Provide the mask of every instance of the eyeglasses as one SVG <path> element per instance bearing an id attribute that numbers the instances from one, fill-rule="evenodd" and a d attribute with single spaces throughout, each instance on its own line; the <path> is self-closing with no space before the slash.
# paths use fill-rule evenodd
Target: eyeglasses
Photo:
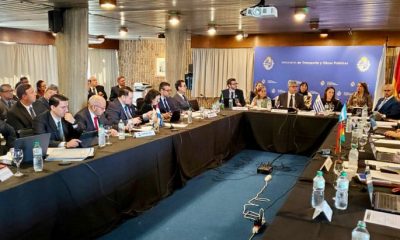
<path id="1" fill-rule="evenodd" d="M 390 92 L 392 90 L 384 90 L 384 92 Z"/>
<path id="2" fill-rule="evenodd" d="M 107 109 L 105 108 L 107 107 L 103 107 L 98 105 L 94 105 L 94 106 L 99 108 L 103 110 Z"/>
<path id="3" fill-rule="evenodd" d="M 161 89 L 164 91 L 171 92 L 173 90 L 171 89 L 167 90 L 165 89 Z"/>

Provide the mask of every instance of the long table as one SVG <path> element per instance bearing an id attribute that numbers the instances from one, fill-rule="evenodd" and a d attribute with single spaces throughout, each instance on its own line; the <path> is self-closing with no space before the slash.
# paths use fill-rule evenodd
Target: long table
<path id="1" fill-rule="evenodd" d="M 186 128 L 178 131 L 162 128 L 156 136 L 137 139 L 130 138 L 123 141 L 112 139 L 113 145 L 97 150 L 94 158 L 63 167 L 54 162 L 45 162 L 45 170 L 41 173 L 34 173 L 31 167 L 23 169 L 25 176 L 21 178 L 12 178 L 0 184 L 0 239 L 51 239 L 69 239 L 92 238 L 108 231 L 126 219 L 141 213 L 172 193 L 176 189 L 184 186 L 187 181 L 210 168 L 216 167 L 244 148 L 255 148 L 286 153 L 308 154 L 315 151 L 324 137 L 337 122 L 336 117 L 315 117 L 288 115 L 252 111 L 223 111 L 217 118 L 200 120 L 196 120 Z"/>
<path id="2" fill-rule="evenodd" d="M 360 183 L 355 182 L 354 180 L 350 182 L 349 193 L 349 202 L 347 210 L 335 210 L 333 198 L 335 195 L 335 190 L 333 186 L 336 177 L 332 170 L 324 176 L 326 182 L 325 193 L 325 199 L 331 207 L 333 211 L 332 223 L 322 217 L 312 220 L 314 210 L 311 206 L 311 198 L 313 179 L 326 158 L 317 153 L 313 158 L 293 188 L 284 204 L 277 214 L 273 222 L 268 226 L 266 231 L 263 236 L 263 239 L 296 239 L 300 240 L 335 239 L 351 239 L 351 232 L 356 227 L 358 220 L 363 220 L 366 209 L 371 209 L 371 205 L 366 187 Z M 387 239 L 400 239 L 400 231 L 395 229 L 367 223 L 367 227 L 372 239 L 386 240 Z M 338 128 L 334 127 L 320 148 L 328 148 L 332 150 L 335 148 L 335 141 Z M 365 153 L 360 152 L 359 156 L 359 160 L 374 159 L 371 149 L 368 145 Z M 344 152 L 348 153 L 349 149 L 350 135 L 347 134 L 346 139 L 348 139 L 344 147 Z M 359 167 L 364 168 L 365 164 L 360 160 Z M 380 191 L 388 191 L 388 189 L 376 188 Z M 338 158 L 335 154 L 333 160 Z M 344 157 L 347 158 L 347 153 Z"/>

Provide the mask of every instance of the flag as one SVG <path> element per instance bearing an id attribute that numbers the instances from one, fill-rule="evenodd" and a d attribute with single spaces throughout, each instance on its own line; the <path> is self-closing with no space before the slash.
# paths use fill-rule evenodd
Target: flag
<path id="1" fill-rule="evenodd" d="M 156 111 L 157 115 L 157 117 L 159 120 L 159 126 L 162 127 L 164 126 L 163 118 L 159 109 L 157 105 Z"/>
<path id="2" fill-rule="evenodd" d="M 314 109 L 316 113 L 323 112 L 325 110 L 324 106 L 320 97 L 320 96 L 319 94 L 314 102 L 313 107 L 313 111 Z"/>
<path id="3" fill-rule="evenodd" d="M 393 78 L 392 85 L 393 83 L 395 97 L 398 98 L 400 93 L 400 55 L 399 50 L 396 51 L 397 57 L 394 67 L 393 72 Z"/>
<path id="4" fill-rule="evenodd" d="M 339 116 L 339 122 L 342 122 L 346 120 L 347 118 L 347 108 L 346 103 L 345 103 L 342 108 L 341 112 Z"/>
<path id="5" fill-rule="evenodd" d="M 345 131 L 344 122 L 347 118 L 347 113 L 346 102 L 343 107 L 339 116 L 339 120 L 337 136 L 336 141 L 336 153 L 340 153 L 341 151 L 341 144 L 345 142 Z"/>

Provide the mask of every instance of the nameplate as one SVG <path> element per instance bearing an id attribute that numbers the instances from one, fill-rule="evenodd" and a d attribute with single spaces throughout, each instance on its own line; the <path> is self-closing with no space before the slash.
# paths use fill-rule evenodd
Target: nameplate
<path id="1" fill-rule="evenodd" d="M 331 208 L 328 203 L 327 203 L 325 199 L 321 207 L 319 207 L 315 208 L 315 209 L 312 219 L 314 219 L 318 217 L 322 213 L 329 222 L 331 222 L 332 218 L 333 212 Z"/>
<path id="2" fill-rule="evenodd" d="M 3 165 L 1 169 L 0 170 L 0 181 L 3 182 L 7 180 L 8 179 L 13 176 L 13 174 L 11 170 L 7 167 Z"/>
<path id="3" fill-rule="evenodd" d="M 148 130 L 150 131 L 135 132 L 134 135 L 135 138 L 141 138 L 150 136 L 154 136 L 156 135 L 154 131 L 155 130 Z"/>
<path id="4" fill-rule="evenodd" d="M 316 114 L 316 112 L 314 111 L 298 111 L 297 113 L 298 115 L 309 116 L 315 116 Z M 328 116 L 324 114 L 326 113 L 322 114 L 325 116 Z"/>
<path id="5" fill-rule="evenodd" d="M 325 168 L 328 173 L 333 163 L 333 160 L 332 162 L 331 157 L 327 157 L 325 161 L 324 160 L 324 164 L 321 166 L 320 170 L 323 170 Z"/>
<path id="6" fill-rule="evenodd" d="M 247 107 L 232 107 L 232 110 L 245 111 L 249 110 L 248 109 Z"/>
<path id="7" fill-rule="evenodd" d="M 217 113 L 213 112 L 207 114 L 207 118 L 213 118 L 217 117 Z"/>
<path id="8" fill-rule="evenodd" d="M 272 109 L 271 112 L 274 113 L 278 113 L 287 114 L 288 112 L 288 110 L 286 109 Z"/>

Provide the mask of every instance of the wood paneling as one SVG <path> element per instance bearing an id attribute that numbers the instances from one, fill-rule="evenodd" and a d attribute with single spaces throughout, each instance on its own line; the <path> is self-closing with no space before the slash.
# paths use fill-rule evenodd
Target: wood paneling
<path id="1" fill-rule="evenodd" d="M 119 50 L 119 40 L 109 39 L 105 39 L 105 41 L 101 44 L 89 44 L 89 48 L 102 49 L 110 49 Z"/>
<path id="2" fill-rule="evenodd" d="M 14 42 L 24 44 L 48 45 L 54 45 L 55 43 L 55 39 L 51 33 L 47 32 L 34 31 L 17 29 L 9 28 L 0 28 L 0 41 Z"/>
<path id="3" fill-rule="evenodd" d="M 333 32 L 329 33 L 329 37 L 324 39 L 319 37 L 319 34 L 315 33 L 293 33 L 277 34 L 251 35 L 242 41 L 238 41 L 232 36 L 217 36 L 213 37 L 203 36 L 192 36 L 192 48 L 249 48 L 259 46 L 341 46 L 364 45 L 382 45 L 387 42 L 388 46 L 400 46 L 400 32 L 368 31 L 352 32 L 351 36 L 347 31 L 345 32 Z"/>

